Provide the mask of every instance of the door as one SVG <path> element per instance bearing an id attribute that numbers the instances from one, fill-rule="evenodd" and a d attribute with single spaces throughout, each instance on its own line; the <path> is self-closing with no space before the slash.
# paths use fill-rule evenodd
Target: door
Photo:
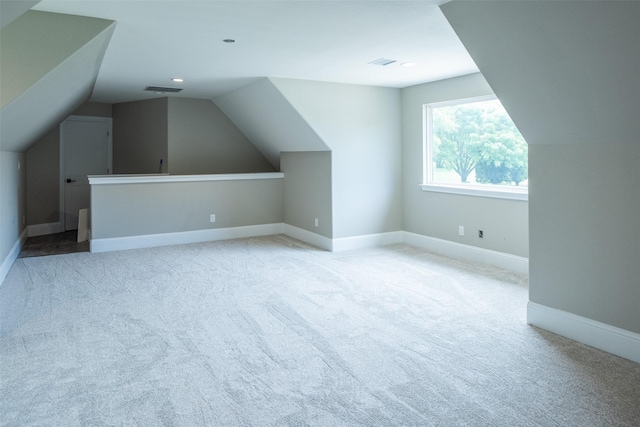
<path id="1" fill-rule="evenodd" d="M 79 209 L 90 208 L 90 188 L 87 177 L 89 175 L 105 175 L 111 172 L 111 118 L 72 116 L 60 125 L 60 134 L 62 145 L 62 156 L 63 168 L 62 181 L 64 198 L 64 227 L 65 231 L 78 229 L 78 219 Z"/>

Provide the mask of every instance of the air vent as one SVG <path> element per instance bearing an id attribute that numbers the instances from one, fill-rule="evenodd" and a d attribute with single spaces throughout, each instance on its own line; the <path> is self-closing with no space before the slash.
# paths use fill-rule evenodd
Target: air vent
<path id="1" fill-rule="evenodd" d="M 386 66 L 388 65 L 396 62 L 396 60 L 394 60 L 383 58 L 379 58 L 381 59 L 378 59 L 369 63 L 370 64 L 375 65 Z"/>
<path id="2" fill-rule="evenodd" d="M 157 86 L 148 86 L 143 90 L 159 93 L 175 93 L 179 92 L 183 89 L 181 88 L 163 87 Z"/>

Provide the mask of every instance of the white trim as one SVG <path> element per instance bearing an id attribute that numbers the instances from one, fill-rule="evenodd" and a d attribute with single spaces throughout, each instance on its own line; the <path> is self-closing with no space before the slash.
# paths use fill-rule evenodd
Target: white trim
<path id="1" fill-rule="evenodd" d="M 90 249 L 92 253 L 108 252 L 113 251 L 145 248 L 223 240 L 258 236 L 278 234 L 283 234 L 283 223 L 274 223 L 272 224 L 266 224 L 214 229 L 208 229 L 180 232 L 162 233 L 158 234 L 96 239 L 90 240 Z"/>
<path id="2" fill-rule="evenodd" d="M 106 185 L 129 184 L 154 183 L 181 182 L 221 181 L 236 180 L 251 180 L 274 179 L 284 178 L 284 173 L 280 172 L 268 172 L 264 173 L 225 174 L 195 175 L 177 175 L 159 174 L 137 175 L 104 175 L 98 176 L 96 175 L 88 177 L 90 185 Z"/>
<path id="3" fill-rule="evenodd" d="M 24 228 L 22 232 L 14 244 L 12 248 L 5 258 L 0 266 L 0 286 L 1 286 L 10 269 L 17 258 L 19 254 L 21 249 L 25 242 L 27 238 L 27 228 Z"/>
<path id="4" fill-rule="evenodd" d="M 403 243 L 403 231 L 397 231 L 395 232 L 389 232 L 365 235 L 355 236 L 333 239 L 332 246 L 332 251 L 337 252 L 372 247 L 383 246 L 392 244 Z"/>
<path id="5" fill-rule="evenodd" d="M 453 184 L 449 185 L 440 183 L 432 183 L 428 184 L 420 184 L 421 190 L 426 191 L 437 192 L 482 197 L 497 198 L 524 201 L 528 201 L 528 187 L 522 187 L 518 190 L 515 189 L 519 187 L 502 186 L 505 188 L 498 188 L 490 186 L 457 185 Z"/>
<path id="6" fill-rule="evenodd" d="M 284 224 L 283 233 L 291 237 L 302 241 L 320 248 L 331 252 L 333 244 L 332 239 L 309 231 L 304 229 L 293 226 L 288 224 Z"/>
<path id="7" fill-rule="evenodd" d="M 404 231 L 403 236 L 404 243 L 419 247 L 439 253 L 458 258 L 482 263 L 491 265 L 508 270 L 523 274 L 528 274 L 528 258 L 486 249 L 418 234 Z"/>
<path id="8" fill-rule="evenodd" d="M 603 323 L 584 317 L 529 301 L 527 307 L 527 322 L 532 325 L 596 348 L 636 362 L 640 364 L 640 334 Z"/>
<path id="9" fill-rule="evenodd" d="M 53 234 L 60 233 L 64 232 L 62 223 L 60 221 L 53 223 L 47 223 L 31 225 L 27 226 L 27 231 L 28 237 L 33 237 Z"/>

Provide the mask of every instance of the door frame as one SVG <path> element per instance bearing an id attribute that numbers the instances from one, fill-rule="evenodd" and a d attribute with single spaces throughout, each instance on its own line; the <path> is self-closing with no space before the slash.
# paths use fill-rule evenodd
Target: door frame
<path id="1" fill-rule="evenodd" d="M 107 142 L 108 158 L 108 168 L 109 174 L 113 174 L 113 168 L 112 164 L 113 158 L 113 144 L 112 135 L 113 119 L 110 117 L 88 116 L 70 115 L 59 125 L 59 133 L 60 135 L 59 142 L 59 222 L 61 225 L 61 230 L 64 231 L 66 227 L 65 210 L 66 175 L 65 152 L 65 145 L 64 134 L 62 131 L 62 126 L 66 121 L 89 122 L 93 122 L 106 123 L 108 130 Z"/>

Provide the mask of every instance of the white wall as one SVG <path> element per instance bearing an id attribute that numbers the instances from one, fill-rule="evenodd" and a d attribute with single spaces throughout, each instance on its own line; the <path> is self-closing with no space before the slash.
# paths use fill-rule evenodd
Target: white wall
<path id="1" fill-rule="evenodd" d="M 640 38 L 640 2 L 506 2 L 450 2 L 441 8 L 486 78 L 500 98 L 530 145 L 530 301 L 538 305 L 579 317 L 586 333 L 581 336 L 592 345 L 603 344 L 589 341 L 589 336 L 612 327 L 640 334 L 640 196 L 637 173 L 640 156 L 640 121 L 636 118 L 640 107 L 640 59 L 637 42 Z M 554 317 L 548 325 L 562 327 L 562 317 Z M 596 328 L 589 328 L 593 321 L 601 323 Z M 640 337 L 633 340 L 640 349 Z M 566 328 L 559 333 L 572 333 Z"/>
<path id="2" fill-rule="evenodd" d="M 26 157 L 24 153 L 0 151 L 0 285 L 17 256 L 23 242 L 20 238 L 25 238 L 25 226 L 23 219 L 26 214 L 25 204 L 26 170 L 25 166 Z"/>
<path id="3" fill-rule="evenodd" d="M 273 83 L 300 115 L 331 150 L 333 227 L 333 239 L 389 232 L 402 230 L 402 193 L 400 115 L 400 91 L 396 89 L 355 85 L 274 78 Z"/>
<path id="4" fill-rule="evenodd" d="M 188 174 L 213 174 L 265 172 L 276 170 L 247 138 L 211 100 L 192 99 L 171 97 L 168 101 L 168 145 L 169 173 L 173 175 Z"/>
<path id="5" fill-rule="evenodd" d="M 528 257 L 528 202 L 520 201 L 440 193 L 424 191 L 419 187 L 423 179 L 423 105 L 428 103 L 460 99 L 493 94 L 492 90 L 480 73 L 406 88 L 402 90 L 402 120 L 404 199 L 404 230 L 418 234 L 523 257 Z M 459 225 L 465 226 L 465 236 L 458 236 Z M 485 234 L 483 239 L 478 239 L 478 232 L 481 228 Z"/>

